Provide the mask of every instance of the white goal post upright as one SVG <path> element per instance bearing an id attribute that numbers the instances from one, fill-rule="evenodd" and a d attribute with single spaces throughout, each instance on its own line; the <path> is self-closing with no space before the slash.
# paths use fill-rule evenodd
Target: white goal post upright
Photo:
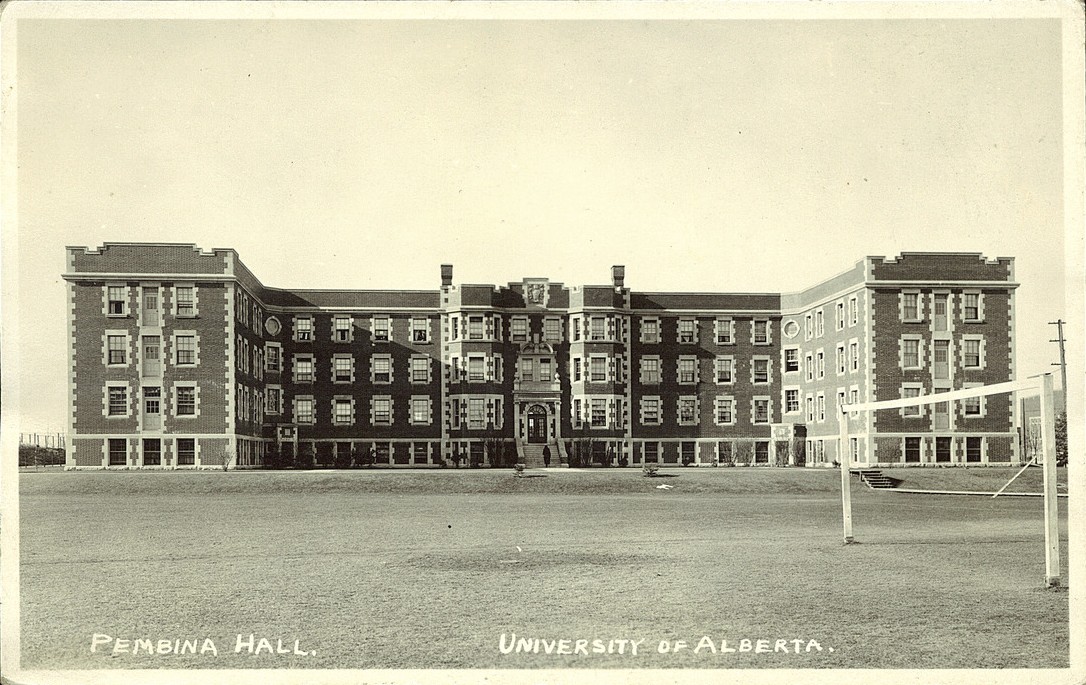
<path id="1" fill-rule="evenodd" d="M 1056 484 L 1055 412 L 1052 374 L 1046 373 L 1032 378 L 915 397 L 850 404 L 842 403 L 839 410 L 839 440 L 838 451 L 841 473 L 843 532 L 846 545 L 854 542 L 851 508 L 850 475 L 852 457 L 848 435 L 848 417 L 856 412 L 904 408 L 1006 393 L 1039 394 L 1042 426 L 1041 437 L 1043 461 L 1043 479 L 1046 567 L 1045 587 L 1060 586 L 1059 530 L 1058 525 L 1058 500 Z"/>

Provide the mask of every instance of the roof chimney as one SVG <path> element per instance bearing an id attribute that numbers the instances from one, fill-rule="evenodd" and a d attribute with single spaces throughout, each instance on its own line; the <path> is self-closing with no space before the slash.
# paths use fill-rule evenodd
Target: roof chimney
<path id="1" fill-rule="evenodd" d="M 453 265 L 449 264 L 441 264 L 441 283 L 443 287 L 452 285 Z"/>
<path id="2" fill-rule="evenodd" d="M 624 280 L 625 270 L 624 265 L 616 265 L 612 267 L 612 279 L 614 287 L 619 288 L 624 287 Z"/>

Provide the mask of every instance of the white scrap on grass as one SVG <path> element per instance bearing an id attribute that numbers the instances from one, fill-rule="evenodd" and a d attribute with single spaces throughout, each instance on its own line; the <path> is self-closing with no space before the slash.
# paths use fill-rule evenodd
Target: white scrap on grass
<path id="1" fill-rule="evenodd" d="M 522 550 L 520 546 L 517 546 L 516 548 L 518 552 L 522 552 Z"/>
<path id="2" fill-rule="evenodd" d="M 665 490 L 668 489 L 672 489 L 674 486 L 666 484 L 662 484 L 657 486 L 656 485 L 656 489 L 661 489 Z"/>

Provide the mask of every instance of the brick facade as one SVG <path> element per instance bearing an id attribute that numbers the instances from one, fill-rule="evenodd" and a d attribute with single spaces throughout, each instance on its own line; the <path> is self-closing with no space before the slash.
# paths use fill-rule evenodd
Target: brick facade
<path id="1" fill-rule="evenodd" d="M 440 289 L 429 291 L 289 291 L 265 287 L 231 250 L 203 251 L 189 244 L 106 244 L 101 249 L 68 248 L 70 411 L 68 468 L 211 468 L 232 454 L 240 467 L 260 467 L 268 445 L 306 446 L 323 462 L 344 451 L 375 453 L 379 465 L 426 466 L 481 456 L 486 439 L 501 439 L 528 462 L 546 444 L 556 463 L 587 446 L 621 464 L 718 462 L 831 464 L 837 458 L 838 402 L 882 400 L 1010 380 L 1013 375 L 1013 259 L 988 260 L 976 254 L 906 253 L 896 258 L 868 257 L 849 270 L 797 294 L 647 293 L 627 289 L 623 267 L 614 267 L 611 285 L 567 286 L 536 277 L 506 286 L 453 284 L 451 267 L 443 267 Z M 882 411 L 850 420 L 850 446 L 859 464 L 1018 463 L 1012 399 L 994 395 L 978 402 L 916 412 Z"/>

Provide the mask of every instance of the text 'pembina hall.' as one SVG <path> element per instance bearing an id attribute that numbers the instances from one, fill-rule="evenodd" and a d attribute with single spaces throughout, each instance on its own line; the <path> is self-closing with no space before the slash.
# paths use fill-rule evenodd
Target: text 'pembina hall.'
<path id="1" fill-rule="evenodd" d="M 264 286 L 229 248 L 207 251 L 185 244 L 107 243 L 97 250 L 67 247 L 69 374 L 68 469 L 219 468 L 225 456 L 241 468 L 261 466 L 270 448 L 314 455 L 317 463 L 336 464 L 336 456 L 371 454 L 378 466 L 431 467 L 478 459 L 500 439 L 514 460 L 537 466 L 546 446 L 556 467 L 587 452 L 616 465 L 740 463 L 825 465 L 837 459 L 838 402 L 886 400 L 1014 379 L 1014 260 L 961 253 L 904 253 L 896 258 L 867 257 L 845 272 L 798 293 L 638 292 L 626 287 L 623 266 L 613 267 L 609 285 L 569 286 L 537 277 L 502 286 L 454 284 L 452 266 L 443 265 L 435 290 L 287 290 Z M 850 449 L 857 465 L 1020 464 L 1013 400 L 1000 396 L 864 414 L 849 422 Z"/>

